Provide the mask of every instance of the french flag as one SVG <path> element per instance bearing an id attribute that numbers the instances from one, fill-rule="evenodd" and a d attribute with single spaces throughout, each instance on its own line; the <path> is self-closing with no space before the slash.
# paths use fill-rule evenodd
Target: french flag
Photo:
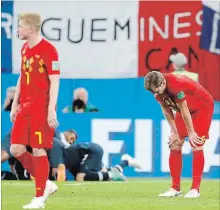
<path id="1" fill-rule="evenodd" d="M 220 81 L 220 1 L 203 1 L 203 21 L 201 34 L 200 41 L 200 46 L 202 53 L 201 57 L 201 61 L 202 65 L 199 74 L 200 76 L 199 81 L 211 94 L 216 101 L 220 101 L 220 91 L 219 87 Z"/>

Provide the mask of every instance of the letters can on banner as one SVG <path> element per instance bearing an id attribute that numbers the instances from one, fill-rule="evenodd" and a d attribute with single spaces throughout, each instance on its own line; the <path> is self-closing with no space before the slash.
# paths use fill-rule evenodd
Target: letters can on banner
<path id="1" fill-rule="evenodd" d="M 144 76 L 149 71 L 155 70 L 163 72 L 168 72 L 172 71 L 172 66 L 168 56 L 173 53 L 180 52 L 184 53 L 188 58 L 188 69 L 194 72 L 197 72 L 199 68 L 199 53 L 200 55 L 199 42 L 201 33 L 202 15 L 202 5 L 200 1 L 194 2 L 187 2 L 182 1 L 178 2 L 140 2 L 139 21 L 139 76 Z"/>

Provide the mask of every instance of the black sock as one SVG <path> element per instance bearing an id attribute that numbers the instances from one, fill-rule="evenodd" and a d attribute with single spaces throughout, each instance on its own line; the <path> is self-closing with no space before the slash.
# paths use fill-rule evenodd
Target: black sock
<path id="1" fill-rule="evenodd" d="M 121 161 L 118 165 L 114 166 L 121 172 L 123 172 L 123 169 L 128 166 L 128 161 L 126 160 Z"/>
<path id="2" fill-rule="evenodd" d="M 110 179 L 109 174 L 108 172 L 101 172 L 103 176 L 103 180 L 106 181 L 108 181 Z"/>
<path id="3" fill-rule="evenodd" d="M 86 174 L 84 178 L 85 181 L 104 181 L 102 180 L 106 181 L 109 180 L 109 176 L 108 172 L 96 172 L 88 171 L 90 172 L 86 172 Z"/>
<path id="4" fill-rule="evenodd" d="M 124 160 L 120 162 L 119 165 L 123 168 L 127 167 L 128 165 L 128 161 L 126 160 Z"/>
<path id="5" fill-rule="evenodd" d="M 92 172 L 88 171 L 90 172 L 86 172 L 86 174 L 84 178 L 85 181 L 99 181 L 99 176 L 97 172 Z"/>

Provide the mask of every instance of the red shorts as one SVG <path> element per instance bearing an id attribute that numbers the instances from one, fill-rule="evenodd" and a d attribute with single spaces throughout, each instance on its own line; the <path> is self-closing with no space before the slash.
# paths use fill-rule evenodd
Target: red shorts
<path id="1" fill-rule="evenodd" d="M 45 112 L 39 112 L 32 114 L 27 115 L 21 111 L 19 111 L 16 116 L 15 121 L 13 125 L 11 139 L 11 144 L 17 144 L 28 145 L 32 147 L 33 148 L 43 148 L 48 149 L 52 148 L 53 144 L 54 129 L 50 128 L 47 121 L 47 113 Z"/>
<path id="2" fill-rule="evenodd" d="M 204 140 L 209 138 L 209 131 L 212 119 L 214 107 L 214 105 L 210 104 L 210 106 L 207 106 L 198 110 L 193 113 L 191 113 L 194 129 L 198 136 L 203 138 Z M 175 117 L 175 121 L 180 138 L 181 139 L 185 139 L 183 138 L 188 137 L 188 133 L 183 119 L 182 118 L 181 113 L 177 112 Z"/>

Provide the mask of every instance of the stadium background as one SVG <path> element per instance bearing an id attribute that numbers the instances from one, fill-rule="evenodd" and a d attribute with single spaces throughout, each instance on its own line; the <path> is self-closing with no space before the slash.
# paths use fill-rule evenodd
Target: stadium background
<path id="1" fill-rule="evenodd" d="M 4 1 L 2 5 L 1 17 L 2 29 L 1 36 L 2 64 L 1 68 L 2 76 L 2 104 L 4 100 L 7 87 L 15 85 L 17 80 L 20 64 L 20 51 L 22 44 L 18 39 L 16 33 L 17 16 L 20 12 L 29 11 L 39 12 L 42 16 L 43 20 L 42 34 L 57 47 L 60 57 L 62 78 L 60 87 L 58 103 L 58 117 L 61 131 L 70 128 L 76 129 L 79 134 L 79 141 L 91 141 L 96 142 L 103 146 L 105 153 L 103 160 L 106 165 L 116 164 L 123 153 L 129 153 L 139 159 L 143 166 L 143 171 L 135 171 L 129 168 L 125 172 L 125 176 L 142 177 L 162 177 L 169 176 L 167 138 L 169 134 L 169 128 L 160 110 L 152 95 L 143 90 L 143 77 L 149 70 L 159 70 L 163 72 L 173 72 L 172 66 L 169 61 L 169 55 L 175 48 L 187 55 L 189 61 L 188 70 L 199 73 L 199 82 L 211 93 L 215 100 L 215 111 L 210 134 L 211 140 L 207 142 L 205 149 L 205 155 L 209 157 L 206 162 L 204 176 L 208 178 L 219 178 L 220 140 L 219 126 L 220 122 L 219 62 L 220 48 L 220 17 L 217 2 L 141 2 L 137 1 L 127 2 L 111 2 L 107 1 L 97 2 L 60 2 Z M 89 100 L 101 110 L 97 113 L 69 114 L 63 114 L 61 110 L 72 102 L 72 90 L 78 87 L 85 87 L 89 92 Z M 191 150 L 187 141 L 183 148 L 184 158 L 183 177 L 190 177 L 192 172 L 187 168 L 191 166 Z M 11 126 L 8 113 L 2 111 L 2 139 Z M 2 170 L 9 170 L 8 163 L 2 164 Z"/>

